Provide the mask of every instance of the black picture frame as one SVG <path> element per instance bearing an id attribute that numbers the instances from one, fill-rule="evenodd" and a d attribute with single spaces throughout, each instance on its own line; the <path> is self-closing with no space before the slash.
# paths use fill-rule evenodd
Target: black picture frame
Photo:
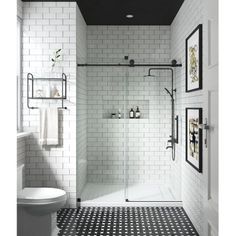
<path id="1" fill-rule="evenodd" d="M 185 45 L 186 61 L 186 92 L 191 92 L 195 91 L 200 90 L 203 88 L 202 81 L 202 33 L 202 24 L 199 24 L 186 39 Z M 191 52 L 191 56 L 189 56 L 190 54 Z M 189 66 L 192 65 L 191 67 Z"/>
<path id="2" fill-rule="evenodd" d="M 186 108 L 186 138 L 186 162 L 189 164 L 200 173 L 202 173 L 202 150 L 202 126 L 201 128 L 202 122 L 202 108 L 189 107 L 191 108 Z"/>

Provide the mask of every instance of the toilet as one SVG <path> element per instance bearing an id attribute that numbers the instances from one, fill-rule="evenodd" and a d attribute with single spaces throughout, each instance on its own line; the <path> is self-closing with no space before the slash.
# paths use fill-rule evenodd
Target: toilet
<path id="1" fill-rule="evenodd" d="M 63 190 L 55 188 L 35 187 L 31 187 L 23 188 L 23 181 L 24 165 L 22 165 L 17 168 L 17 232 L 17 236 L 55 236 L 58 234 L 59 230 L 56 223 L 56 213 L 59 209 L 65 205 L 67 197 L 66 192 Z"/>

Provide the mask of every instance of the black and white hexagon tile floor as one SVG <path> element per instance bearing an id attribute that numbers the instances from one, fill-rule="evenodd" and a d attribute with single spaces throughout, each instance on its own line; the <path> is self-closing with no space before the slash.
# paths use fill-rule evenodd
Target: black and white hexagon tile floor
<path id="1" fill-rule="evenodd" d="M 82 207 L 77 209 L 72 209 L 68 208 L 62 209 L 58 212 L 57 222 L 60 229 L 59 236 L 160 236 L 197 236 L 199 235 L 187 215 L 182 207 Z"/>

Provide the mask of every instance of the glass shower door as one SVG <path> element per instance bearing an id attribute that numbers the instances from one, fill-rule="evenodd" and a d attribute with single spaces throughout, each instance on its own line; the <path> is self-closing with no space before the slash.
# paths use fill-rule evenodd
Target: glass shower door
<path id="1" fill-rule="evenodd" d="M 126 164 L 125 168 L 126 172 L 126 201 L 131 202 L 147 202 L 170 201 L 179 201 L 179 196 L 174 190 L 175 178 L 179 178 L 179 163 L 174 163 L 171 158 L 171 150 L 166 150 L 167 142 L 171 133 L 171 101 L 168 95 L 163 88 L 171 88 L 171 76 L 170 72 L 166 71 L 155 72 L 155 77 L 144 77 L 148 69 L 144 67 L 130 67 L 126 82 L 126 113 L 125 136 L 126 140 L 125 155 Z M 139 118 L 130 118 L 129 113 L 131 109 L 137 112 L 137 107 L 141 114 Z"/>
<path id="2" fill-rule="evenodd" d="M 88 90 L 87 113 L 88 118 L 87 121 L 87 183 L 83 191 L 82 200 L 84 204 L 102 205 L 104 206 L 121 204 L 124 200 L 124 148 L 125 144 L 124 105 L 125 88 L 124 67 L 87 67 L 87 84 Z"/>

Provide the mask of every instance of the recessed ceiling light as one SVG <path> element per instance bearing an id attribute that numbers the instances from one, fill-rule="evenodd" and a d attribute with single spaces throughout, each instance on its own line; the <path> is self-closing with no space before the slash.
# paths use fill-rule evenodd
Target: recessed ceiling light
<path id="1" fill-rule="evenodd" d="M 130 18 L 129 19 L 134 17 L 135 16 L 131 14 L 127 14 L 126 17 L 126 18 Z"/>

